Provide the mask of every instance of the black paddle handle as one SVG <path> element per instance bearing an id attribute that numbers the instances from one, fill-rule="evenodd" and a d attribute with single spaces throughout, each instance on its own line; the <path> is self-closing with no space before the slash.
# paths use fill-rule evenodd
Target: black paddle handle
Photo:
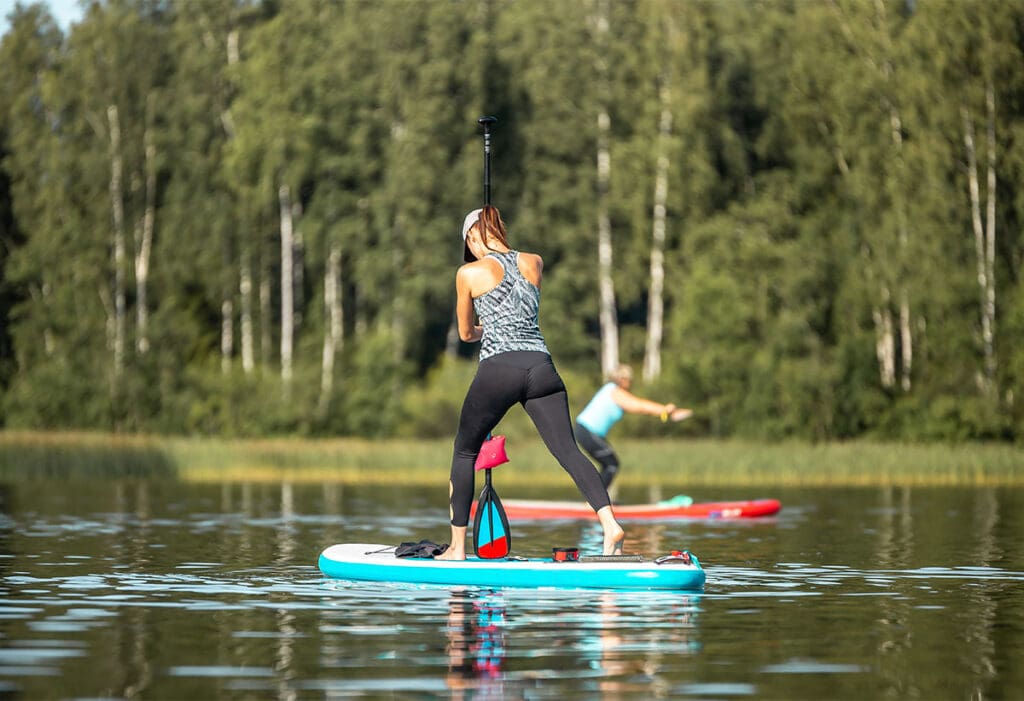
<path id="1" fill-rule="evenodd" d="M 484 204 L 489 205 L 491 201 L 491 169 L 490 165 L 491 155 L 491 128 L 497 122 L 497 118 L 490 116 L 483 116 L 478 119 L 478 123 L 483 126 L 484 146 Z"/>

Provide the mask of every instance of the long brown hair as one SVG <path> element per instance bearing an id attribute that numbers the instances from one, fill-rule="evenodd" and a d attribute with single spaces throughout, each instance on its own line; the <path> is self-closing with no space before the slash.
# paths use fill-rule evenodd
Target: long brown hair
<path id="1" fill-rule="evenodd" d="M 482 241 L 484 245 L 488 250 L 492 250 L 487 244 L 487 237 L 492 236 L 507 248 L 511 248 L 507 241 L 507 232 L 503 221 L 497 208 L 491 205 L 485 205 L 482 210 L 478 220 L 481 227 Z"/>

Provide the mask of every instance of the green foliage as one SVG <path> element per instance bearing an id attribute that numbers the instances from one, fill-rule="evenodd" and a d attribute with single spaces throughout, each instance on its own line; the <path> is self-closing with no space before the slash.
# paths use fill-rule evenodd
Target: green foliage
<path id="1" fill-rule="evenodd" d="M 403 394 L 402 419 L 397 431 L 397 436 L 415 438 L 441 438 L 454 435 L 458 427 L 462 401 L 476 371 L 475 363 L 461 359 L 444 357 L 437 367 L 429 372 L 421 383 Z"/>
<path id="2" fill-rule="evenodd" d="M 1018 2 L 676 2 L 669 0 L 550 2 L 543 0 L 407 3 L 105 0 L 93 3 L 65 37 L 42 6 L 18 4 L 0 44 L 0 399 L 5 426 L 238 436 L 281 435 L 451 437 L 475 366 L 470 349 L 451 339 L 459 222 L 481 200 L 479 114 L 496 115 L 493 194 L 516 246 L 545 257 L 541 326 L 577 412 L 599 384 L 597 233 L 599 112 L 610 117 L 610 216 L 621 357 L 639 370 L 646 348 L 656 173 L 667 162 L 664 316 L 661 376 L 637 386 L 638 393 L 695 407 L 694 419 L 674 427 L 627 416 L 619 434 L 808 439 L 1018 440 L 1024 433 L 1024 294 L 1021 283 L 1024 258 L 1024 7 Z M 976 219 L 994 234 L 994 336 L 987 342 L 975 236 Z M 980 210 L 972 212 L 965 124 L 974 124 Z M 537 441 L 528 417 L 514 409 L 498 429 L 523 441 Z M 291 272 L 294 330 L 285 339 L 282 285 Z M 990 224 L 988 182 L 990 101 L 996 186 Z M 284 270 L 283 220 L 294 224 L 293 270 Z M 294 350 L 290 379 L 281 357 L 289 339 Z"/>

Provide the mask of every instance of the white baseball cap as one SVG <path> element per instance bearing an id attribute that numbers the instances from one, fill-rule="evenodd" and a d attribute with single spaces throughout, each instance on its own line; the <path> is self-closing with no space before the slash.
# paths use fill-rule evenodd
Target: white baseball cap
<path id="1" fill-rule="evenodd" d="M 462 228 L 462 238 L 464 242 L 464 262 L 474 262 L 476 258 L 470 251 L 466 242 L 467 235 L 471 228 L 477 223 L 482 212 L 482 209 L 475 209 L 466 215 Z"/>

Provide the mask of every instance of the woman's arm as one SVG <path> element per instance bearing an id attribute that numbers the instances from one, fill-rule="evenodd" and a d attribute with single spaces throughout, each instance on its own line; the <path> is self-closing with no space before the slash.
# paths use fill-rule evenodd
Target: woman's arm
<path id="1" fill-rule="evenodd" d="M 616 387 L 612 394 L 613 399 L 625 412 L 660 416 L 663 422 L 670 419 L 675 423 L 691 417 L 693 413 L 692 409 L 678 407 L 673 403 L 663 404 L 638 397 L 620 387 Z"/>
<path id="2" fill-rule="evenodd" d="M 624 411 L 631 413 L 653 415 L 658 416 L 670 414 L 676 410 L 675 404 L 664 404 L 641 398 L 620 387 L 616 387 L 612 393 L 612 397 L 616 404 L 621 407 Z"/>
<path id="3" fill-rule="evenodd" d="M 472 271 L 468 269 L 468 264 L 459 268 L 456 278 L 457 298 L 457 319 L 460 338 L 465 342 L 475 342 L 480 340 L 482 336 L 482 326 L 476 324 L 476 318 L 471 291 L 472 287 L 471 282 Z"/>

